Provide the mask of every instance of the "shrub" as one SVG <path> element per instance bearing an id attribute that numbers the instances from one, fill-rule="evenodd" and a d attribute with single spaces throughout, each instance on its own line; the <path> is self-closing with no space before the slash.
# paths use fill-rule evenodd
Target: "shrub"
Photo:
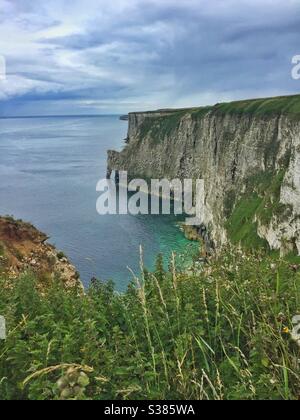
<path id="1" fill-rule="evenodd" d="M 80 399 L 298 399 L 300 390 L 299 364 L 299 349 L 290 337 L 293 316 L 300 312 L 300 281 L 298 267 L 286 261 L 260 253 L 243 253 L 229 250 L 200 272 L 178 273 L 171 262 L 169 271 L 165 272 L 159 258 L 157 266 L 157 276 L 142 269 L 143 275 L 128 287 L 125 294 L 115 294 L 112 283 L 105 284 L 95 279 L 84 297 L 76 290 L 66 291 L 59 281 L 50 287 L 47 293 L 39 294 L 34 276 L 25 275 L 20 277 L 13 288 L 5 288 L 5 279 L 1 279 L 0 313 L 6 317 L 8 325 L 8 336 L 6 342 L 0 342 L 0 395 L 2 399 L 56 399 L 69 397 Z M 62 383 L 67 375 L 71 392 L 62 392 Z M 86 373 L 84 387 L 78 388 L 78 374 Z M 76 380 L 72 381 L 69 371 L 75 371 Z"/>

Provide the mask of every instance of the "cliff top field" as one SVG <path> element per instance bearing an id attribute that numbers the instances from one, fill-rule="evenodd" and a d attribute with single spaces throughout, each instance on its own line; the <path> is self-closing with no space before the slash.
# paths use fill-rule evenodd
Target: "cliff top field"
<path id="1" fill-rule="evenodd" d="M 287 115 L 293 118 L 300 119 L 300 95 L 294 95 L 292 96 L 286 96 L 270 98 L 257 99 L 233 102 L 230 103 L 218 104 L 213 107 L 217 112 L 235 113 L 242 114 L 246 114 L 262 116 L 279 115 L 277 114 Z"/>
<path id="2" fill-rule="evenodd" d="M 245 114 L 263 116 L 277 115 L 280 114 L 296 118 L 300 118 L 300 93 L 299 95 L 282 96 L 276 97 L 251 99 L 222 103 L 218 103 L 214 105 L 189 108 L 167 109 L 163 109 L 152 111 L 141 112 L 141 113 L 149 116 L 157 114 L 157 115 L 170 116 L 170 117 L 175 113 L 179 115 L 190 113 L 196 116 L 197 114 L 202 115 L 211 111 L 220 113 Z M 134 112 L 129 114 L 138 114 L 138 112 Z"/>
<path id="3" fill-rule="evenodd" d="M 205 107 L 198 109 L 193 109 L 192 112 L 201 113 L 211 111 L 221 113 L 248 115 L 266 116 L 279 115 L 287 115 L 293 118 L 300 119 L 300 95 L 293 95 L 291 96 L 286 96 L 270 98 L 263 98 L 222 103 L 209 107 Z"/>
<path id="4" fill-rule="evenodd" d="M 240 399 L 298 400 L 300 393 L 299 347 L 293 334 L 293 318 L 300 310 L 300 267 L 282 259 L 274 259 L 264 253 L 246 253 L 229 249 L 204 268 L 203 273 L 179 273 L 170 261 L 170 271 L 163 270 L 160 257 L 152 274 L 141 267 L 143 274 L 133 281 L 125 294 L 115 294 L 111 283 L 105 284 L 95 280 L 85 296 L 75 288 L 65 288 L 59 278 L 41 294 L 37 277 L 28 271 L 14 280 L 14 287 L 8 287 L 5 276 L 0 276 L 0 312 L 7 319 L 8 335 L 6 341 L 0 341 L 0 400 L 23 399 L 46 400 L 69 399 L 86 400 L 125 399 L 193 399 L 207 400 Z"/>
<path id="5" fill-rule="evenodd" d="M 140 134 L 141 139 L 150 133 L 152 137 L 160 138 L 164 134 L 170 134 L 173 130 L 177 128 L 180 121 L 185 115 L 190 115 L 196 120 L 210 113 L 217 115 L 233 115 L 255 117 L 271 117 L 286 116 L 292 119 L 300 120 L 300 95 L 287 96 L 236 101 L 225 103 L 221 103 L 211 106 L 205 106 L 193 108 L 171 109 L 160 110 L 137 113 L 130 113 L 129 115 L 141 114 L 146 117 L 142 125 Z M 159 125 L 159 133 L 154 119 L 154 117 Z"/>

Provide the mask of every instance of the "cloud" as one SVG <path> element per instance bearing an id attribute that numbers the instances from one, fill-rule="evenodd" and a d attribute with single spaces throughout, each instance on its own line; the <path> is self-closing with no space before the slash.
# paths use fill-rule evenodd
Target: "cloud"
<path id="1" fill-rule="evenodd" d="M 300 30 L 299 21 L 300 3 L 293 0 L 213 0 L 207 2 L 196 0 L 186 0 L 179 3 L 174 0 L 115 0 L 111 2 L 100 0 L 73 1 L 55 0 L 48 2 L 17 0 L 13 1 L 0 0 L 0 54 L 6 57 L 8 74 L 5 82 L 0 81 L 0 108 L 2 113 L 21 112 L 38 113 L 56 109 L 60 112 L 73 113 L 121 112 L 158 107 L 198 105 L 239 98 L 293 93 L 299 90 L 299 84 L 290 77 L 292 56 L 300 52 L 298 43 Z"/>

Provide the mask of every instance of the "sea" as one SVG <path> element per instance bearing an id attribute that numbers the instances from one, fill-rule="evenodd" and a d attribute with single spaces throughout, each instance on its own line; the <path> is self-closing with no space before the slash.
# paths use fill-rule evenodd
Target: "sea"
<path id="1" fill-rule="evenodd" d="M 0 118 L 0 215 L 9 215 L 30 222 L 50 237 L 49 242 L 65 253 L 78 270 L 85 287 L 88 287 L 92 278 L 97 278 L 105 282 L 111 279 L 115 284 L 116 291 L 123 292 L 133 279 L 132 271 L 137 277 L 140 273 L 140 246 L 143 250 L 143 263 L 148 270 L 153 270 L 157 255 L 162 253 L 167 267 L 172 252 L 176 253 L 178 264 L 189 261 L 197 253 L 198 245 L 187 240 L 179 228 L 179 219 L 173 215 L 99 215 L 96 210 L 96 203 L 100 193 L 96 191 L 97 182 L 106 176 L 107 149 L 121 150 L 124 146 L 124 139 L 127 133 L 127 122 L 120 120 L 119 116 L 74 116 L 15 118 Z"/>

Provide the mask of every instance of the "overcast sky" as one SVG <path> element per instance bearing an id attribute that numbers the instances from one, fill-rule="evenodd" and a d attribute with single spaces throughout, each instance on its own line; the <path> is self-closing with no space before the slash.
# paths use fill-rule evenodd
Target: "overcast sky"
<path id="1" fill-rule="evenodd" d="M 82 0 L 0 0 L 0 54 L 6 58 L 7 68 L 7 79 L 0 81 L 0 115 L 19 115 L 125 113 L 131 111 L 160 108 L 205 105 L 227 100 L 295 93 L 300 92 L 300 82 L 291 78 L 292 57 L 300 52 L 300 0 Z"/>

